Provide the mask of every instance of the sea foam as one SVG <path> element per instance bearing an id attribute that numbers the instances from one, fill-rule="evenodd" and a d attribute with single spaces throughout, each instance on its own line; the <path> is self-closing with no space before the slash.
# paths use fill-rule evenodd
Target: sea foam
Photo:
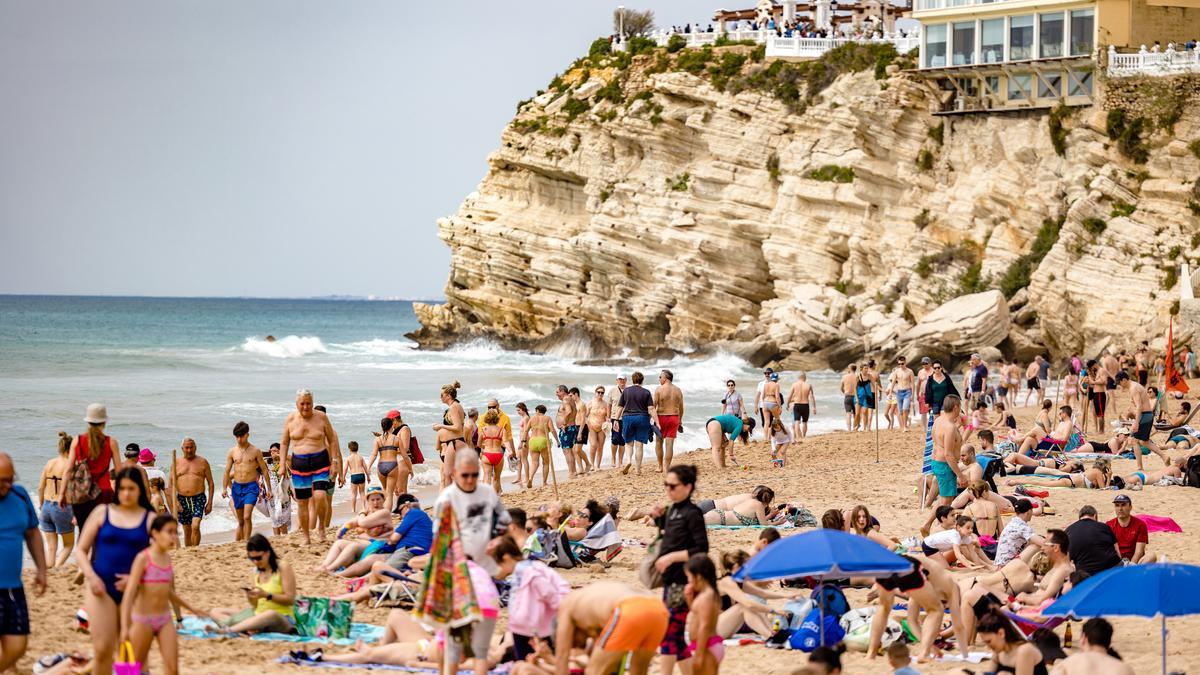
<path id="1" fill-rule="evenodd" d="M 276 358 L 296 358 L 318 353 L 328 353 L 328 349 L 319 337 L 311 336 L 302 336 L 290 335 L 273 341 L 252 337 L 246 338 L 241 347 L 244 352 Z"/>

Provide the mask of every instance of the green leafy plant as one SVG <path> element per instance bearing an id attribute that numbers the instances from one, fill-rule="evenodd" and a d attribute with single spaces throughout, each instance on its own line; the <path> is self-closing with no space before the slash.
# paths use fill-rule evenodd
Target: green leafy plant
<path id="1" fill-rule="evenodd" d="M 634 36 L 629 39 L 627 44 L 628 48 L 628 53 L 632 56 L 636 56 L 653 52 L 657 48 L 657 43 L 653 40 L 647 37 L 641 36 Z"/>
<path id="2" fill-rule="evenodd" d="M 1173 265 L 1166 268 L 1164 277 L 1161 282 L 1161 288 L 1166 291 L 1169 291 L 1175 287 L 1179 280 L 1178 269 Z"/>
<path id="3" fill-rule="evenodd" d="M 936 142 L 940 147 L 944 142 L 944 131 L 945 123 L 941 121 L 938 125 L 929 128 L 927 133 L 928 137 Z"/>
<path id="4" fill-rule="evenodd" d="M 672 191 L 683 192 L 688 190 L 691 177 L 690 174 L 685 172 L 673 178 L 665 178 L 667 188 Z"/>
<path id="5" fill-rule="evenodd" d="M 1136 205 L 1130 204 L 1119 200 L 1114 202 L 1110 215 L 1110 217 L 1128 217 L 1137 209 Z"/>
<path id="6" fill-rule="evenodd" d="M 1190 142 L 1187 147 L 1192 154 L 1198 158 L 1200 158 L 1200 139 L 1198 139 Z"/>
<path id="7" fill-rule="evenodd" d="M 772 151 L 766 162 L 766 168 L 773 181 L 778 181 L 780 176 L 780 164 L 778 155 Z"/>
<path id="8" fill-rule="evenodd" d="M 969 268 L 961 277 L 973 276 L 974 280 L 967 278 L 968 285 L 974 286 L 980 282 L 979 277 L 981 266 L 971 274 L 971 267 L 981 264 L 981 247 L 974 241 L 968 240 L 961 243 L 946 245 L 938 252 L 921 256 L 914 267 L 914 270 L 920 278 L 924 279 L 928 278 L 936 271 L 954 264 L 966 264 Z M 960 286 L 963 285 L 963 278 L 960 278 Z"/>
<path id="9" fill-rule="evenodd" d="M 684 49 L 687 45 L 687 39 L 679 34 L 672 34 L 668 40 L 666 47 L 667 53 L 675 53 Z"/>
<path id="10" fill-rule="evenodd" d="M 720 61 L 715 65 L 708 68 L 713 86 L 719 91 L 725 91 L 727 84 L 731 78 L 739 74 L 748 57 L 745 53 L 727 52 L 722 55 Z"/>
<path id="11" fill-rule="evenodd" d="M 1108 224 L 1102 219 L 1094 217 L 1089 217 L 1082 220 L 1081 224 L 1085 230 L 1095 238 L 1104 232 Z"/>
<path id="12" fill-rule="evenodd" d="M 1051 142 L 1057 155 L 1061 157 L 1066 155 L 1066 140 L 1069 132 L 1063 121 L 1070 117 L 1072 109 L 1063 104 L 1060 104 L 1050 112 L 1047 118 Z"/>
<path id="13" fill-rule="evenodd" d="M 972 294 L 982 292 L 988 289 L 991 285 L 991 279 L 990 275 L 986 278 L 982 276 L 982 260 L 975 260 L 959 278 L 959 289 L 961 294 Z"/>
<path id="14" fill-rule="evenodd" d="M 1194 200 L 1189 200 L 1188 207 L 1194 216 L 1200 216 L 1200 204 Z"/>
<path id="15" fill-rule="evenodd" d="M 574 121 L 580 115 L 588 111 L 592 105 L 587 99 L 578 99 L 569 97 L 562 107 L 563 112 L 567 115 L 568 121 Z"/>
<path id="16" fill-rule="evenodd" d="M 1167 258 L 1171 260 L 1176 260 L 1180 255 L 1182 251 L 1180 246 L 1177 245 L 1170 248 L 1167 254 Z"/>
<path id="17" fill-rule="evenodd" d="M 1109 110 L 1106 116 L 1106 133 L 1109 138 L 1117 143 L 1118 150 L 1126 157 L 1139 164 L 1143 164 L 1148 160 L 1149 152 L 1141 137 L 1145 127 L 1145 119 L 1141 117 L 1128 119 L 1124 110 L 1120 109 Z"/>
<path id="18" fill-rule="evenodd" d="M 815 169 L 809 170 L 804 176 L 810 179 L 824 182 L 847 183 L 854 182 L 855 174 L 852 167 L 843 167 L 836 165 L 826 165 Z"/>
<path id="19" fill-rule="evenodd" d="M 713 59 L 713 48 L 709 45 L 705 45 L 703 48 L 688 50 L 678 56 L 675 65 L 676 69 L 698 75 L 704 71 L 706 67 Z"/>
<path id="20" fill-rule="evenodd" d="M 623 103 L 625 99 L 620 78 L 615 77 L 595 93 L 595 101 L 598 103 L 602 101 L 609 101 L 615 104 L 619 104 Z"/>
<path id="21" fill-rule="evenodd" d="M 588 54 L 590 59 L 595 59 L 599 57 L 606 56 L 612 53 L 610 38 L 604 37 L 606 38 L 598 38 L 590 45 Z"/>
<path id="22" fill-rule="evenodd" d="M 918 230 L 922 230 L 930 224 L 933 219 L 931 218 L 929 209 L 925 208 L 924 207 L 918 215 L 914 217 L 913 222 Z"/>
<path id="23" fill-rule="evenodd" d="M 934 162 L 934 156 L 932 152 L 927 149 L 923 149 L 919 152 L 916 163 L 920 171 L 925 172 L 932 170 Z"/>
<path id="24" fill-rule="evenodd" d="M 1020 257 L 1009 266 L 999 280 L 999 288 L 1006 298 L 1011 298 L 1019 290 L 1028 286 L 1033 272 L 1057 242 L 1065 218 L 1044 220 L 1035 237 L 1030 252 Z"/>

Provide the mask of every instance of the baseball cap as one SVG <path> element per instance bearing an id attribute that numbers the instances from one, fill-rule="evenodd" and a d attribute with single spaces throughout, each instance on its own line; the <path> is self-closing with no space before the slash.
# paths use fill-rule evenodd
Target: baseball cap
<path id="1" fill-rule="evenodd" d="M 394 409 L 387 411 L 386 418 L 389 419 L 397 419 L 401 417 L 401 411 Z"/>
<path id="2" fill-rule="evenodd" d="M 623 374 L 618 374 L 616 377 L 617 380 L 623 380 L 627 379 L 625 375 Z"/>
<path id="3" fill-rule="evenodd" d="M 774 372 L 773 368 L 769 367 L 768 367 L 763 370 L 764 375 L 765 374 L 773 374 Z"/>
<path id="4" fill-rule="evenodd" d="M 368 487 L 365 493 L 368 495 L 379 493 L 377 494 L 383 494 L 383 488 L 377 485 L 373 485 Z"/>
<path id="5" fill-rule="evenodd" d="M 125 447 L 124 454 L 125 457 L 131 459 L 140 457 L 141 448 L 137 443 L 130 443 Z"/>
<path id="6" fill-rule="evenodd" d="M 147 463 L 155 461 L 156 457 L 154 453 L 148 448 L 142 448 L 138 458 L 140 463 Z"/>
<path id="7" fill-rule="evenodd" d="M 1132 502 L 1131 498 L 1127 495 L 1123 494 L 1118 494 L 1113 498 L 1112 503 L 1116 504 L 1119 503 L 1127 504 L 1131 504 Z"/>
<path id="8" fill-rule="evenodd" d="M 418 498 L 409 493 L 404 493 L 397 496 L 395 503 L 396 507 L 411 503 L 419 503 Z"/>
<path id="9" fill-rule="evenodd" d="M 1028 512 L 1032 510 L 1033 506 L 1031 501 L 1024 499 L 1017 499 L 1014 505 L 1014 509 L 1015 513 L 1019 514 Z"/>
<path id="10" fill-rule="evenodd" d="M 922 357 L 921 362 L 923 364 L 928 364 L 932 363 L 931 358 L 926 356 L 927 357 Z"/>

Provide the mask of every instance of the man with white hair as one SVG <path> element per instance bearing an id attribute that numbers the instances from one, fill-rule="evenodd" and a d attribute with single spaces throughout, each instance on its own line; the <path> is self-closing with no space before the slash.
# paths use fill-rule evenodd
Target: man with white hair
<path id="1" fill-rule="evenodd" d="M 332 453 L 337 453 L 337 438 L 332 426 L 325 414 L 313 409 L 313 392 L 301 388 L 296 395 L 296 412 L 290 413 L 285 423 L 280 444 L 283 465 L 290 471 L 294 496 L 298 502 L 299 522 L 305 544 L 311 544 L 310 531 L 316 525 L 318 539 L 323 543 L 327 534 L 317 523 L 310 523 L 309 499 L 315 499 L 318 513 L 326 509 L 327 491 L 331 486 Z"/>
<path id="2" fill-rule="evenodd" d="M 25 654 L 30 628 L 29 617 L 21 575 L 22 561 L 22 540 L 28 550 L 36 568 L 34 583 L 35 592 L 40 596 L 45 592 L 47 569 L 44 550 L 38 528 L 38 518 L 30 497 L 24 487 L 15 484 L 15 471 L 11 456 L 0 451 L 0 672 L 5 672 Z"/>
<path id="3" fill-rule="evenodd" d="M 494 575 L 497 570 L 496 562 L 487 553 L 487 546 L 493 537 L 503 533 L 512 519 L 491 485 L 479 483 L 480 465 L 479 456 L 471 452 L 456 453 L 451 485 L 444 489 L 436 500 L 433 511 L 434 525 L 440 525 L 440 515 L 447 504 L 454 510 L 464 552 L 478 565 Z"/>

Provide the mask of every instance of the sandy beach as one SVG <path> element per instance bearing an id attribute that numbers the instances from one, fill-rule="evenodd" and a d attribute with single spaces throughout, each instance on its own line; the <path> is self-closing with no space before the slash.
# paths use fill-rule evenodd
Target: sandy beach
<path id="1" fill-rule="evenodd" d="M 883 533 L 903 538 L 915 534 L 923 519 L 914 489 L 921 454 L 921 432 L 915 428 L 909 432 L 880 431 L 878 463 L 874 433 L 833 433 L 807 439 L 791 447 L 787 469 L 772 469 L 767 445 L 760 441 L 737 453 L 748 466 L 716 471 L 707 450 L 683 456 L 683 461 L 697 463 L 701 473 L 695 499 L 718 497 L 747 490 L 760 482 L 774 487 L 779 499 L 801 502 L 818 515 L 826 509 L 866 504 L 881 522 Z M 202 607 L 237 605 L 243 600 L 237 589 L 251 573 L 243 547 L 230 541 L 175 553 L 179 594 Z M 75 629 L 75 612 L 81 605 L 81 587 L 72 584 L 74 567 L 51 571 L 48 593 L 41 598 L 29 595 L 33 629 L 29 649 L 19 668 L 26 673 L 38 657 L 60 651 L 91 651 L 87 636 Z M 182 673 L 303 672 L 297 667 L 272 663 L 290 648 L 287 644 L 225 638 L 182 641 Z M 1198 493 L 1187 487 L 1151 487 L 1132 494 L 1135 514 L 1171 515 L 1183 528 L 1183 534 L 1151 534 L 1151 546 L 1174 562 L 1200 562 L 1200 516 L 1193 507 Z M 640 477 L 620 474 L 610 469 L 558 485 L 561 499 L 578 508 L 589 498 L 617 495 L 623 512 L 663 501 L 662 476 L 648 467 Z M 1158 672 L 1160 642 L 1158 620 L 1117 617 L 1115 647 L 1138 672 Z M 273 538 L 278 552 L 295 566 L 302 595 L 326 595 L 342 591 L 344 583 L 309 571 L 325 550 L 301 547 L 298 534 Z M 731 647 L 722 666 L 724 672 L 788 673 L 802 661 L 803 654 L 754 646 Z M 1049 498 L 1058 515 L 1037 517 L 1032 524 L 1039 532 L 1069 524 L 1083 504 L 1094 504 L 1104 520 L 1112 517 L 1111 492 L 1053 489 Z M 1169 620 L 1168 664 L 1172 670 L 1189 671 L 1200 668 L 1200 617 Z M 637 566 L 645 550 L 629 546 L 607 569 L 596 564 L 562 572 L 574 588 L 602 579 L 637 583 Z M 712 553 L 752 545 L 759 532 L 755 530 L 709 530 Z M 504 504 L 532 510 L 555 499 L 550 487 L 504 494 Z M 846 673 L 878 673 L 886 671 L 886 661 L 868 662 L 862 654 L 846 654 Z M 651 528 L 621 520 L 623 537 L 648 542 L 654 534 Z M 354 620 L 381 624 L 387 611 L 359 608 Z M 920 667 L 924 673 L 962 672 L 956 663 L 932 663 Z M 865 604 L 866 589 L 852 589 L 846 594 L 854 607 Z M 1116 473 L 1125 474 L 1135 469 L 1133 460 L 1116 460 Z M 1027 427 L 1033 408 L 1016 410 L 1022 428 Z M 1159 460 L 1149 455 L 1146 467 L 1158 467 Z M 154 671 L 159 663 L 155 650 L 149 664 Z"/>

